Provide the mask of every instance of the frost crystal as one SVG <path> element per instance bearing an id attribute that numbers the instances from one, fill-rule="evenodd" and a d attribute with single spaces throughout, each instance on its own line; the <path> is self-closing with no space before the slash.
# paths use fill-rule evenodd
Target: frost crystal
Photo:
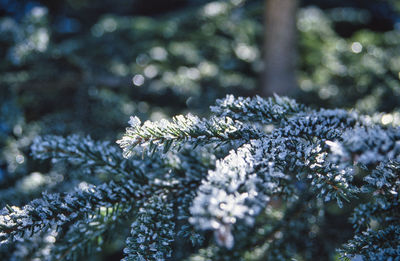
<path id="1" fill-rule="evenodd" d="M 138 126 L 140 126 L 141 122 L 139 118 L 137 117 L 135 117 L 131 116 L 129 121 L 127 122 L 132 126 L 130 127 L 134 128 Z"/>

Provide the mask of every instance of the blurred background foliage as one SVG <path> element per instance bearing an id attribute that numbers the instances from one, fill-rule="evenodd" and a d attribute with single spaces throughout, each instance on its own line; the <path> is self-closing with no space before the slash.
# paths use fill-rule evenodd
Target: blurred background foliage
<path id="1" fill-rule="evenodd" d="M 156 120 L 170 115 L 192 111 L 205 115 L 210 104 L 227 93 L 248 96 L 257 94 L 263 66 L 262 52 L 263 30 L 263 1 L 240 0 L 220 1 L 188 0 L 163 1 L 159 0 L 114 1 L 64 0 L 57 1 L 45 0 L 0 0 L 0 207 L 8 204 L 24 204 L 45 190 L 50 192 L 71 190 L 78 183 L 70 166 L 33 162 L 29 155 L 29 147 L 34 137 L 46 134 L 66 135 L 73 133 L 114 141 L 123 130 L 130 115 L 136 115 L 143 119 Z M 295 98 L 308 105 L 316 107 L 336 107 L 353 108 L 380 117 L 384 124 L 400 123 L 400 1 L 352 0 L 303 0 L 297 18 L 299 56 L 297 69 L 298 87 Z M 115 241 L 108 251 L 110 255 L 119 255 L 124 242 Z M 337 222 L 345 222 L 347 213 L 345 209 L 340 211 L 334 209 L 332 214 Z M 333 246 L 345 240 L 335 233 Z M 344 225 L 342 236 L 349 227 Z"/>

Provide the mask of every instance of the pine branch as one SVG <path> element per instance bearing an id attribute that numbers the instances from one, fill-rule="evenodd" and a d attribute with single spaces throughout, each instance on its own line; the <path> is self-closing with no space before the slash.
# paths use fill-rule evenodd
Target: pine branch
<path id="1" fill-rule="evenodd" d="M 55 247 L 52 248 L 51 255 L 57 260 L 72 260 L 73 257 L 78 255 L 82 257 L 89 255 L 94 252 L 100 251 L 105 241 L 113 237 L 113 233 L 117 227 L 124 221 L 131 218 L 135 212 L 130 210 L 129 212 L 125 211 L 126 206 L 118 204 L 111 208 L 102 207 L 98 209 L 96 214 L 77 221 L 78 222 L 72 224 L 65 233 L 57 237 Z M 136 202 L 132 204 L 138 204 Z"/>
<path id="2" fill-rule="evenodd" d="M 121 155 L 118 148 L 112 145 L 108 142 L 95 141 L 89 137 L 81 137 L 77 135 L 72 135 L 65 138 L 58 136 L 51 136 L 39 137 L 35 139 L 31 147 L 32 155 L 37 159 L 43 160 L 48 159 L 52 159 L 52 161 L 66 161 L 78 166 L 87 174 L 94 172 L 100 172 L 117 177 L 123 176 L 135 179 L 136 182 L 146 182 L 146 177 L 143 172 L 146 162 L 137 160 L 126 161 Z"/>
<path id="3" fill-rule="evenodd" d="M 75 193 L 69 193 L 62 196 L 58 194 L 43 194 L 43 198 L 34 200 L 30 203 L 22 208 L 8 206 L 1 211 L 0 220 L 0 242 L 5 243 L 16 240 L 21 240 L 26 236 L 36 233 L 52 226 L 60 226 L 68 222 L 72 222 L 88 215 L 94 215 L 97 209 L 101 207 L 112 207 L 116 204 L 132 204 L 134 200 L 140 200 L 150 193 L 145 191 L 143 185 L 140 186 L 128 180 L 124 183 L 117 184 L 112 182 L 98 186 L 90 186 L 86 189 L 82 190 L 76 190 Z"/>
<path id="4" fill-rule="evenodd" d="M 143 148 L 148 148 L 149 152 L 153 152 L 158 148 L 162 148 L 164 152 L 168 151 L 172 146 L 177 146 L 179 142 L 187 142 L 196 145 L 213 143 L 214 142 L 229 142 L 233 140 L 248 140 L 252 138 L 256 138 L 263 135 L 259 131 L 245 126 L 240 121 L 234 120 L 228 117 L 220 118 L 214 117 L 208 120 L 199 118 L 190 114 L 186 116 L 179 115 L 174 117 L 171 122 L 164 120 L 153 122 L 146 121 L 142 126 L 140 120 L 136 117 L 131 117 L 130 123 L 131 127 L 127 128 L 125 135 L 117 142 L 122 149 L 124 157 L 129 158 L 134 154 L 134 148 L 140 144 Z"/>
<path id="5" fill-rule="evenodd" d="M 375 231 L 370 229 L 361 234 L 357 235 L 345 245 L 343 247 L 339 252 L 346 258 L 350 260 L 358 256 L 366 260 L 375 260 L 379 261 L 394 260 L 398 259 L 400 251 L 400 227 L 398 223 L 395 225 L 391 225 L 379 230 Z"/>
<path id="6" fill-rule="evenodd" d="M 354 126 L 363 124 L 363 119 L 354 112 L 350 112 L 340 109 L 328 110 L 322 109 L 317 111 L 311 110 L 294 115 L 289 119 L 283 123 L 281 127 L 282 135 L 289 137 L 298 136 L 308 139 L 318 138 L 324 140 L 332 140 L 340 138 L 343 131 L 349 128 L 353 128 Z"/>
<path id="7" fill-rule="evenodd" d="M 43 241 L 39 248 L 48 249 L 54 258 L 69 259 L 101 246 L 102 242 L 121 221 L 134 218 L 125 250 L 125 260 L 162 260 L 183 256 L 170 254 L 173 248 L 182 247 L 176 239 L 192 240 L 193 244 L 203 248 L 198 255 L 210 259 L 235 260 L 244 259 L 249 252 L 263 259 L 289 259 L 294 257 L 309 258 L 314 253 L 310 246 L 321 246 L 315 229 L 323 225 L 324 215 L 320 210 L 327 201 L 336 200 L 340 208 L 343 200 L 358 204 L 351 219 L 355 229 L 353 238 L 339 252 L 343 258 L 353 258 L 358 255 L 367 260 L 385 260 L 398 251 L 397 235 L 399 216 L 399 128 L 385 128 L 363 115 L 343 110 L 312 110 L 285 98 L 276 97 L 265 100 L 259 98 L 236 98 L 228 96 L 223 100 L 219 100 L 213 110 L 217 115 L 205 120 L 191 115 L 174 117 L 171 121 L 146 122 L 142 125 L 137 117 L 132 117 L 125 135 L 117 142 L 123 150 L 123 157 L 116 148 L 106 142 L 100 142 L 74 135 L 65 138 L 48 136 L 36 139 L 31 149 L 35 158 L 66 161 L 83 174 L 109 174 L 112 181 L 98 186 L 81 184 L 74 192 L 62 194 L 46 194 L 22 208 L 6 206 L 0 213 L 0 240 L 3 244 L 29 244 L 28 236 L 38 237 L 56 231 L 53 244 Z M 215 241 L 203 240 L 204 230 L 212 230 Z M 353 201 L 357 197 L 370 199 L 368 203 Z M 277 198 L 283 202 L 277 207 L 274 202 Z M 254 233 L 254 240 L 243 240 Z M 145 157 L 146 150 L 153 157 Z M 251 252 L 248 247 L 258 248 Z"/>
<path id="8" fill-rule="evenodd" d="M 354 160 L 356 163 L 366 167 L 370 166 L 374 167 L 380 162 L 385 162 L 389 160 L 400 160 L 400 128 L 392 128 L 384 129 L 379 126 L 371 126 L 369 127 L 361 127 L 347 130 L 343 132 L 340 142 L 331 144 L 332 146 L 333 154 L 339 157 L 339 160 L 346 161 L 350 159 Z"/>
<path id="9" fill-rule="evenodd" d="M 226 98 L 222 99 L 216 101 L 216 106 L 212 106 L 211 109 L 217 116 L 224 117 L 229 117 L 235 120 L 255 122 L 254 121 L 265 124 L 278 123 L 294 114 L 298 113 L 305 110 L 304 106 L 299 104 L 294 100 L 284 97 L 276 96 L 265 99 L 258 96 L 251 98 L 246 98 L 240 97 L 236 98 L 232 95 L 227 95 Z"/>
<path id="10" fill-rule="evenodd" d="M 156 196 L 150 198 L 139 210 L 138 216 L 131 226 L 131 236 L 127 238 L 125 251 L 126 257 L 122 260 L 126 261 L 147 260 L 164 260 L 171 256 L 171 243 L 174 238 L 174 228 L 175 224 L 171 221 L 173 214 L 172 204 L 165 203 L 166 199 L 165 196 Z"/>

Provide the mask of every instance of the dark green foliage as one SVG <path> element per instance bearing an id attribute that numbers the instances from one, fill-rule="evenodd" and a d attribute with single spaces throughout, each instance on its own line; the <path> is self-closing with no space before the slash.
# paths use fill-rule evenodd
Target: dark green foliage
<path id="1" fill-rule="evenodd" d="M 11 242 L 0 247 L 0 260 L 111 260 L 110 254 L 119 253 L 121 260 L 124 247 L 127 260 L 136 260 L 141 256 L 149 259 L 198 260 L 336 260 L 339 256 L 367 260 L 386 260 L 398 258 L 399 186 L 398 167 L 399 83 L 398 30 L 380 33 L 367 30 L 368 15 L 365 11 L 349 8 L 322 11 L 314 7 L 301 9 L 298 20 L 299 38 L 299 100 L 315 106 L 357 108 L 363 112 L 374 113 L 379 110 L 387 113 L 366 116 L 344 110 L 315 110 L 284 97 L 246 99 L 230 96 L 217 102 L 208 118 L 206 107 L 227 93 L 254 95 L 262 67 L 262 9 L 259 1 L 219 1 L 200 5 L 158 17 L 144 17 L 94 13 L 78 22 L 83 27 L 74 33 L 61 32 L 55 23 L 54 9 L 35 7 L 18 20 L 10 17 L 0 17 L 0 166 L 0 176 L 1 238 Z M 136 119 L 120 143 L 124 147 L 126 159 L 114 142 L 131 114 L 152 122 L 141 124 Z M 335 28 L 344 20 L 363 28 L 347 38 L 341 38 Z M 184 112 L 170 121 L 159 119 Z M 90 8 L 87 1 L 78 1 L 83 9 Z M 138 235 L 143 235 L 144 242 L 137 242 Z M 100 1 L 91 7 L 102 7 Z"/>
<path id="2" fill-rule="evenodd" d="M 372 121 L 370 117 L 343 110 L 313 110 L 287 98 L 276 97 L 265 100 L 258 97 L 251 99 L 228 96 L 214 107 L 215 116 L 204 120 L 192 115 L 177 116 L 171 121 L 146 122 L 142 125 L 138 118 L 132 116 L 125 134 L 118 142 L 126 159 L 122 158 L 113 145 L 74 135 L 64 138 L 53 136 L 36 139 L 32 148 L 34 156 L 41 159 L 51 158 L 73 164 L 81 174 L 92 177 L 91 184 L 82 181 L 73 192 L 59 194 L 46 194 L 21 208 L 6 205 L 0 216 L 0 238 L 3 246 L 17 247 L 7 255 L 16 259 L 24 252 L 32 251 L 43 260 L 70 260 L 93 254 L 94 250 L 98 251 L 108 237 L 120 237 L 111 233 L 115 229 L 123 229 L 131 221 L 130 236 L 126 235 L 125 260 L 164 260 L 177 257 L 190 260 L 208 257 L 215 260 L 285 260 L 295 258 L 306 260 L 321 258 L 334 259 L 335 248 L 324 244 L 330 212 L 333 202 L 340 208 L 355 206 L 351 221 L 354 225 L 352 238 L 337 251 L 342 258 L 369 260 L 385 260 L 399 257 L 399 204 L 398 200 L 400 139 L 398 127 L 384 127 Z M 176 252 L 186 241 L 192 241 L 191 250 Z M 34 237 L 44 247 L 34 251 L 30 240 Z M 360 204 L 358 198 L 370 198 L 368 203 Z M 337 249 L 346 238 L 338 237 Z M 240 119 L 243 113 L 243 122 L 229 118 Z M 213 233 L 213 240 L 206 235 Z"/>

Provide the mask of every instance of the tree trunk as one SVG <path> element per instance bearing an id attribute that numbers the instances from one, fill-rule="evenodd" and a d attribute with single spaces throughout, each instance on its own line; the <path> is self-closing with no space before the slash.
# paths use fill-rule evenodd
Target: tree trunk
<path id="1" fill-rule="evenodd" d="M 264 71 L 262 78 L 261 95 L 265 96 L 269 96 L 274 93 L 282 95 L 287 95 L 291 93 L 295 90 L 297 85 L 296 81 L 295 70 L 297 54 L 296 37 L 296 13 L 298 6 L 298 0 L 266 0 L 264 18 L 265 16 L 265 22 L 264 61 Z"/>

